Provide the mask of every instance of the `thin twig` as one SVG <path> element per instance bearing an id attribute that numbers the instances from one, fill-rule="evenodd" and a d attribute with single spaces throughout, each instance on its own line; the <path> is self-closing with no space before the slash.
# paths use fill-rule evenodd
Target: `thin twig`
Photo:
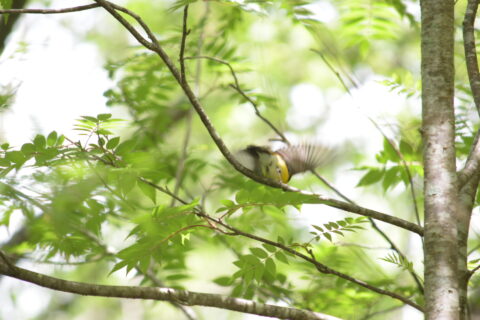
<path id="1" fill-rule="evenodd" d="M 186 39 L 189 33 L 189 31 L 187 28 L 188 14 L 188 10 L 189 6 L 188 4 L 184 7 L 183 18 L 183 23 L 182 34 L 180 50 L 179 59 L 181 75 L 181 80 L 185 83 L 186 83 L 185 70 L 184 55 L 186 42 Z"/>
<path id="2" fill-rule="evenodd" d="M 478 272 L 476 271 L 480 270 L 480 263 L 479 265 L 474 268 L 475 269 L 470 270 L 468 274 L 467 281 L 473 276 L 475 272 Z"/>
<path id="3" fill-rule="evenodd" d="M 473 97 L 478 114 L 480 115 L 480 76 L 475 40 L 475 27 L 474 25 L 479 3 L 479 0 L 468 0 L 466 11 L 463 23 L 463 29 L 464 49 L 467 69 L 470 85 Z"/>
<path id="4" fill-rule="evenodd" d="M 423 311 L 422 307 L 407 298 L 393 292 L 376 287 L 365 282 L 354 278 L 346 274 L 337 271 L 319 262 L 312 257 L 307 256 L 285 245 L 251 234 L 242 231 L 225 223 L 224 221 L 212 217 L 203 212 L 199 212 L 198 215 L 202 216 L 216 223 L 233 232 L 237 235 L 240 235 L 257 241 L 274 246 L 300 258 L 314 265 L 319 272 L 326 274 L 332 274 L 370 290 L 383 295 L 389 296 L 413 307 L 418 310 Z"/>
<path id="5" fill-rule="evenodd" d="M 328 60 L 322 52 L 316 49 L 311 49 L 311 51 L 317 53 L 321 58 L 328 68 L 336 77 L 342 85 L 347 93 L 351 96 L 351 92 L 349 87 L 348 87 L 343 79 L 342 75 L 338 72 Z M 359 86 L 351 79 L 352 82 L 355 87 Z"/>
<path id="6" fill-rule="evenodd" d="M 413 205 L 416 219 L 419 226 L 421 225 L 417 202 L 417 198 L 410 169 L 409 168 L 403 156 L 396 146 L 386 135 L 377 123 L 369 116 L 365 115 L 369 120 L 387 141 L 389 144 L 395 151 L 401 160 L 402 164 L 406 171 L 409 182 Z M 346 84 L 342 76 L 326 58 L 322 52 L 313 48 L 312 51 L 318 54 L 332 73 L 334 74 L 345 90 L 352 98 L 353 95 L 350 89 Z M 369 220 L 372 226 L 390 245 L 392 250 L 398 253 L 401 257 L 406 258 L 405 256 L 390 238 L 382 229 L 380 229 L 373 219 L 369 216 Z M 349 203 L 354 204 L 354 202 L 349 199 L 329 184 L 326 180 L 322 178 L 315 172 L 313 173 L 328 186 L 338 195 Z M 409 271 L 419 289 L 423 293 L 424 291 L 423 286 L 419 278 L 414 272 Z M 353 85 L 357 86 L 355 82 L 352 81 Z"/>
<path id="7" fill-rule="evenodd" d="M 421 311 L 424 309 L 410 300 L 409 299 L 390 291 L 375 287 L 355 278 L 332 269 L 314 259 L 311 258 L 285 245 L 251 234 L 242 231 L 225 223 L 222 219 L 218 219 L 211 216 L 204 212 L 201 208 L 197 207 L 195 211 L 197 215 L 206 219 L 212 221 L 228 230 L 233 232 L 230 234 L 223 232 L 221 233 L 234 236 L 239 235 L 264 243 L 272 245 L 311 263 L 316 267 L 318 271 L 328 274 L 332 274 L 337 276 L 373 291 L 399 300 Z M 159 190 L 172 197 L 172 194 L 163 188 L 159 188 Z M 179 199 L 176 200 L 186 203 L 186 201 Z M 218 232 L 218 228 L 215 228 Z"/>
<path id="8" fill-rule="evenodd" d="M 57 14 L 75 12 L 87 10 L 100 7 L 100 5 L 98 4 L 88 4 L 90 5 L 85 5 L 67 8 L 57 9 L 27 9 L 29 8 L 23 9 L 0 9 L 0 14 Z"/>
<path id="9" fill-rule="evenodd" d="M 183 204 L 187 204 L 188 202 L 185 201 L 172 192 L 171 192 L 166 188 L 161 187 L 154 183 L 144 178 L 140 177 L 139 176 L 138 180 L 149 185 L 158 190 L 166 194 Z"/>
<path id="10" fill-rule="evenodd" d="M 376 223 L 372 217 L 368 217 L 370 223 L 373 229 L 384 238 L 384 240 L 388 242 L 391 250 L 395 251 L 398 255 L 405 259 L 407 259 L 403 253 L 390 238 Z M 332 185 L 325 179 L 315 171 L 312 171 L 314 175 L 327 185 L 331 189 L 338 195 L 345 200 L 351 204 L 356 205 L 356 203 L 343 194 Z M 420 292 L 423 293 L 424 289 L 423 285 L 421 281 L 416 273 L 410 270 L 408 271 L 414 280 Z"/>
<path id="11" fill-rule="evenodd" d="M 341 192 L 332 184 L 318 173 L 316 170 L 311 170 L 312 174 L 313 174 L 329 188 L 336 194 L 341 198 L 348 202 L 352 204 L 355 204 L 355 202 L 354 202 Z"/>
<path id="12" fill-rule="evenodd" d="M 187 158 L 187 151 L 191 135 L 192 127 L 192 110 L 189 108 L 186 118 L 186 127 L 182 150 L 176 172 L 175 179 L 175 184 L 173 193 L 177 196 L 183 181 L 185 170 L 185 165 Z M 188 5 L 184 7 L 183 23 L 181 45 L 179 57 L 181 72 L 181 76 L 184 83 L 187 83 L 185 72 L 185 60 L 184 56 L 185 50 L 186 38 L 190 32 L 187 27 L 188 17 Z M 208 9 L 202 21 L 203 23 L 200 29 L 200 34 L 197 51 L 200 52 L 203 44 L 204 23 L 206 23 L 206 16 L 208 13 Z M 196 94 L 198 95 L 199 88 L 200 68 L 198 63 L 196 68 L 195 81 Z M 176 200 L 172 197 L 171 206 L 175 205 Z"/>
<path id="13" fill-rule="evenodd" d="M 409 167 L 403 155 L 397 147 L 395 143 L 389 138 L 375 120 L 368 116 L 367 117 L 369 120 L 382 135 L 389 145 L 392 147 L 399 158 L 405 171 L 407 175 L 407 179 L 409 180 L 410 190 L 414 208 L 415 215 L 418 225 L 421 225 L 420 216 L 418 207 L 417 202 L 417 198 L 413 182 L 413 178 Z"/>
<path id="14" fill-rule="evenodd" d="M 417 197 L 414 188 L 413 180 L 411 172 L 403 156 L 403 155 L 393 142 L 386 135 L 376 121 L 367 115 L 365 115 L 367 118 L 375 127 L 387 141 L 389 144 L 395 151 L 399 157 L 406 172 L 409 182 L 410 188 L 417 224 L 421 225 L 419 212 L 417 202 Z M 347 93 L 352 97 L 354 96 L 351 91 L 344 81 L 342 76 L 328 61 L 321 51 L 314 49 L 312 51 L 320 55 L 320 56 L 330 70 L 336 77 L 342 85 Z M 357 85 L 354 83 L 355 87 Z"/>
<path id="15" fill-rule="evenodd" d="M 281 139 L 286 144 L 290 145 L 290 143 L 283 133 L 274 126 L 268 119 L 263 116 L 259 110 L 258 105 L 255 101 L 246 94 L 241 88 L 235 71 L 231 64 L 226 61 L 214 57 L 204 56 L 191 56 L 184 59 L 206 59 L 225 65 L 229 68 L 231 74 L 234 80 L 234 84 L 230 84 L 230 87 L 234 89 L 237 92 L 246 100 L 251 104 L 254 109 L 256 115 L 274 131 Z"/>
<path id="16" fill-rule="evenodd" d="M 375 292 L 384 295 L 386 295 L 399 300 L 421 311 L 423 310 L 423 308 L 407 298 L 393 292 L 379 288 L 330 268 L 323 264 L 283 244 L 279 243 L 251 234 L 242 231 L 225 223 L 223 220 L 215 218 L 209 215 L 201 208 L 197 206 L 194 210 L 197 215 L 224 227 L 226 229 L 232 231 L 232 233 L 222 232 L 223 234 L 233 236 L 239 235 L 264 243 L 272 245 L 300 258 L 314 265 L 317 269 L 319 271 L 326 274 L 332 274 L 349 281 Z M 175 196 L 179 202 L 186 204 L 187 202 L 174 195 L 166 189 L 157 186 L 157 189 L 170 196 Z M 212 228 L 218 231 L 221 231 L 217 228 Z M 156 184 L 149 183 L 154 186 Z"/>
<path id="17" fill-rule="evenodd" d="M 263 120 L 281 136 L 283 141 L 289 143 L 285 136 L 282 135 L 269 121 L 259 114 L 258 109 L 256 103 L 252 100 L 239 88 L 239 84 L 238 79 L 232 66 L 227 62 L 220 59 L 206 56 L 199 56 L 195 57 L 186 57 L 186 59 L 206 59 L 210 60 L 226 65 L 230 70 L 233 78 L 236 84 L 230 85 L 241 94 L 248 101 L 252 104 L 257 112 L 257 115 Z M 282 189 L 286 191 L 290 191 L 288 190 L 282 186 Z M 382 232 L 382 236 L 386 237 L 386 234 Z M 387 240 L 390 244 L 394 243 L 390 240 Z M 334 187 L 332 190 L 337 191 Z M 341 196 L 342 198 L 346 198 L 342 195 Z M 373 226 L 377 229 L 379 227 Z M 416 202 L 415 205 L 416 208 Z M 408 171 L 408 166 L 407 169 Z"/>
<path id="18" fill-rule="evenodd" d="M 381 314 L 389 313 L 402 308 L 404 306 L 400 305 L 399 306 L 395 306 L 382 310 L 367 314 L 366 316 L 360 319 L 361 320 L 366 320 L 372 318 Z"/>
<path id="19" fill-rule="evenodd" d="M 468 0 L 467 6 L 463 23 L 463 30 L 464 46 L 466 65 L 472 94 L 477 111 L 480 115 L 480 73 L 478 63 L 478 58 L 476 50 L 475 35 L 475 20 L 478 8 L 479 1 L 475 0 Z M 477 132 L 466 162 L 463 169 L 458 174 L 459 188 L 462 188 L 478 170 L 480 163 L 479 131 Z"/>
<path id="20" fill-rule="evenodd" d="M 376 121 L 369 116 L 365 115 L 367 118 L 387 141 L 389 144 L 395 151 L 399 157 L 406 172 L 409 181 L 411 194 L 415 213 L 416 220 L 418 225 L 421 225 L 418 207 L 417 202 L 417 197 L 414 188 L 412 175 L 410 170 L 403 156 L 403 155 L 393 142 L 386 135 Z M 342 85 L 347 93 L 352 97 L 354 97 L 350 89 L 346 84 L 342 76 L 329 62 L 321 51 L 314 49 L 310 49 L 314 52 L 318 54 L 330 70 L 336 77 Z M 355 87 L 357 85 L 354 83 Z"/>

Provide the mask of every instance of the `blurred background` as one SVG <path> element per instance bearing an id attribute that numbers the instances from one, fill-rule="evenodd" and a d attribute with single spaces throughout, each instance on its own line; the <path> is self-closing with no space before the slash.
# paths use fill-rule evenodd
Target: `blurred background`
<path id="1" fill-rule="evenodd" d="M 420 88 L 419 5 L 417 1 L 376 1 L 354 0 L 286 1 L 197 1 L 190 4 L 186 56 L 187 77 L 223 140 L 233 152 L 251 144 L 282 146 L 275 133 L 255 113 L 253 106 L 230 87 L 234 80 L 227 65 L 199 57 L 208 56 L 228 62 L 234 69 L 242 90 L 257 103 L 260 112 L 293 142 L 312 141 L 329 145 L 339 153 L 334 163 L 317 171 L 345 195 L 360 205 L 416 222 L 414 204 L 422 215 L 422 186 L 420 129 Z M 174 190 L 177 184 L 179 162 L 185 165 L 178 194 L 190 201 L 200 198 L 205 209 L 213 213 L 228 199 L 233 200 L 244 182 L 225 161 L 159 58 L 140 47 L 110 15 L 98 8 L 69 14 L 20 16 L 5 41 L 0 57 L 0 87 L 3 101 L 0 117 L 0 140 L 15 148 L 53 130 L 73 141 L 86 141 L 75 127 L 80 117 L 109 113 L 122 120 L 110 129 L 123 140 L 136 140 L 137 162 L 158 174 L 157 181 Z M 396 301 L 317 272 L 312 268 L 291 258 L 289 264 L 277 262 L 278 282 L 271 284 L 257 283 L 251 293 L 236 282 L 223 281 L 239 269 L 232 263 L 260 244 L 203 231 L 188 233 L 182 247 L 177 243 L 161 254 L 164 261 L 152 269 L 165 286 L 237 296 L 283 305 L 291 305 L 350 319 L 423 319 L 419 312 Z M 279 236 L 292 243 L 311 243 L 319 261 L 367 282 L 419 299 L 411 273 L 423 274 L 423 255 L 420 237 L 379 221 L 378 226 L 392 239 L 412 263 L 411 270 L 404 268 L 409 263 L 394 261 L 390 245 L 366 222 L 363 229 L 312 242 L 313 226 L 356 216 L 326 206 L 305 204 L 299 210 L 293 207 L 240 210 L 228 220 L 243 230 L 275 240 Z M 22 254 L 19 266 L 65 279 L 102 284 L 145 285 L 146 277 L 135 270 L 126 273 L 125 267 L 109 274 L 113 266 L 126 257 L 118 253 L 139 241 L 128 236 L 140 216 L 158 204 L 171 205 L 171 199 L 157 193 L 154 205 L 140 190 L 126 191 L 123 199 L 107 196 L 108 190 L 99 186 L 89 197 L 112 208 L 133 221 L 105 217 L 98 225 L 100 244 L 75 254 L 42 238 L 47 233 L 41 229 L 30 230 L 30 239 L 14 244 L 15 252 Z M 183 312 L 168 303 L 77 296 L 45 289 L 4 276 L 0 280 L 0 319 L 187 319 Z M 75 181 L 81 189 L 87 167 L 81 165 L 52 169 L 28 167 L 7 177 L 17 189 L 50 205 Z M 158 37 L 160 42 L 178 65 L 183 2 L 133 0 L 116 2 L 139 14 Z M 25 210 L 5 200 L 1 206 L 11 211 L 0 227 L 0 241 L 5 245 L 30 222 Z M 459 81 L 457 105 L 465 141 L 472 137 L 472 105 L 463 81 Z M 192 307 L 197 319 L 259 319 L 263 317 L 210 308 Z M 338 198 L 337 194 L 310 173 L 293 178 L 290 185 Z M 387 138 L 399 145 L 412 169 L 413 178 L 406 181 L 400 161 L 390 158 Z M 28 1 L 27 8 L 53 8 L 83 4 L 60 1 Z M 472 248 L 479 244 L 478 224 L 472 224 Z M 466 77 L 461 56 L 456 67 L 459 78 Z M 114 253 L 113 258 L 97 254 L 100 247 Z M 39 208 L 30 210 L 33 216 L 40 216 Z M 411 185 L 417 194 L 412 200 Z"/>

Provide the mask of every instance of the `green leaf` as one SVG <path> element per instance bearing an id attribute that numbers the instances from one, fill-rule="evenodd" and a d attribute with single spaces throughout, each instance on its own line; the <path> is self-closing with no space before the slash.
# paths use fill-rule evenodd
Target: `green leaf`
<path id="1" fill-rule="evenodd" d="M 106 147 L 108 149 L 113 149 L 119 144 L 120 138 L 121 137 L 115 137 L 111 139 L 107 142 Z"/>
<path id="2" fill-rule="evenodd" d="M 1 7 L 4 9 L 11 9 L 13 0 L 0 0 Z"/>
<path id="3" fill-rule="evenodd" d="M 127 171 L 120 174 L 118 182 L 120 190 L 121 190 L 124 195 L 128 194 L 133 188 L 136 184 L 137 180 L 137 176 L 134 172 L 128 171 Z"/>
<path id="4" fill-rule="evenodd" d="M 231 295 L 234 297 L 240 297 L 242 295 L 244 288 L 242 283 L 241 283 L 234 287 L 234 289 L 232 291 Z"/>
<path id="5" fill-rule="evenodd" d="M 101 135 L 105 135 L 106 136 L 111 135 L 114 133 L 112 132 L 111 131 L 106 129 L 101 128 L 96 131 L 96 132 Z"/>
<path id="6" fill-rule="evenodd" d="M 110 271 L 109 275 L 110 275 L 119 270 L 125 267 L 126 265 L 127 267 L 128 262 L 124 260 L 122 261 L 121 261 L 115 264 L 111 271 Z"/>
<path id="7" fill-rule="evenodd" d="M 151 199 L 154 204 L 156 204 L 156 189 L 150 185 L 142 181 L 138 181 L 138 186 L 145 196 L 146 196 Z"/>
<path id="8" fill-rule="evenodd" d="M 323 234 L 325 237 L 326 238 L 331 242 L 332 242 L 332 238 L 330 234 L 329 233 L 325 233 Z"/>
<path id="9" fill-rule="evenodd" d="M 272 275 L 275 276 L 276 272 L 276 265 L 272 258 L 267 258 L 265 262 L 265 267 L 267 271 L 268 272 Z"/>
<path id="10" fill-rule="evenodd" d="M 282 262 L 286 264 L 289 264 L 288 259 L 286 255 L 279 251 L 278 250 L 275 254 L 276 259 L 277 259 Z"/>
<path id="11" fill-rule="evenodd" d="M 400 182 L 400 178 L 398 176 L 399 171 L 399 167 L 398 166 L 394 166 L 386 171 L 382 182 L 382 186 L 384 191 L 386 191 L 391 187 L 396 185 Z"/>
<path id="12" fill-rule="evenodd" d="M 9 167 L 11 162 L 8 159 L 4 158 L 0 158 L 0 167 Z"/>
<path id="13" fill-rule="evenodd" d="M 402 139 L 399 146 L 400 148 L 400 152 L 404 155 L 413 155 L 414 153 L 413 149 L 409 143 Z"/>
<path id="14" fill-rule="evenodd" d="M 336 221 L 337 225 L 342 226 L 340 227 L 345 227 L 347 224 L 347 222 L 343 220 L 338 220 L 340 221 Z"/>
<path id="15" fill-rule="evenodd" d="M 256 256 L 262 259 L 267 258 L 268 256 L 267 252 L 264 250 L 260 248 L 250 248 L 250 251 Z"/>
<path id="16" fill-rule="evenodd" d="M 251 283 L 255 276 L 255 269 L 248 269 L 245 273 L 242 279 L 245 284 L 249 285 Z"/>
<path id="17" fill-rule="evenodd" d="M 8 208 L 6 208 L 8 209 L 3 211 L 0 220 L 0 225 L 5 225 L 3 226 L 9 227 L 10 219 L 11 216 L 14 212 L 14 208 L 12 207 Z"/>
<path id="18" fill-rule="evenodd" d="M 97 115 L 97 119 L 101 121 L 105 121 L 111 118 L 112 116 L 113 115 L 108 113 L 106 114 L 99 114 Z M 96 122 L 96 119 L 95 120 Z"/>
<path id="19" fill-rule="evenodd" d="M 367 186 L 375 183 L 381 180 L 384 174 L 384 170 L 379 170 L 375 168 L 372 168 L 363 176 L 359 182 L 356 187 L 365 186 Z"/>
<path id="20" fill-rule="evenodd" d="M 47 145 L 50 146 L 54 146 L 56 143 L 58 136 L 56 131 L 53 131 L 48 135 L 47 140 Z"/>
<path id="21" fill-rule="evenodd" d="M 220 200 L 220 204 L 221 203 L 227 208 L 229 208 L 235 206 L 235 202 L 234 202 L 231 200 L 225 199 L 227 200 Z"/>
<path id="22" fill-rule="evenodd" d="M 40 151 L 45 149 L 46 145 L 46 140 L 44 136 L 42 135 L 36 135 L 36 136 L 33 141 L 33 142 L 35 146 L 37 151 Z"/>
<path id="23" fill-rule="evenodd" d="M 93 123 L 97 123 L 98 121 L 98 119 L 94 117 L 88 116 L 81 116 L 82 119 L 83 117 L 83 119 Z"/>
<path id="24" fill-rule="evenodd" d="M 277 248 L 276 247 L 269 244 L 263 243 L 262 246 L 268 251 L 272 253 L 277 251 Z"/>
<path id="25" fill-rule="evenodd" d="M 63 143 L 65 139 L 65 136 L 64 135 L 60 135 L 57 140 L 55 146 L 61 146 Z"/>
<path id="26" fill-rule="evenodd" d="M 384 147 L 384 152 L 387 157 L 387 159 L 393 162 L 399 162 L 400 160 L 398 153 L 392 145 L 394 143 L 392 140 L 391 144 L 388 139 L 385 138 L 384 141 L 383 145 Z"/>
<path id="27" fill-rule="evenodd" d="M 223 286 L 229 286 L 233 283 L 233 279 L 231 277 L 223 276 L 224 277 L 218 277 L 212 281 L 218 285 Z"/>
<path id="28" fill-rule="evenodd" d="M 6 154 L 5 158 L 10 161 L 17 164 L 23 164 L 26 160 L 26 158 L 24 154 L 20 151 L 9 151 L 11 152 L 6 152 Z"/>
<path id="29" fill-rule="evenodd" d="M 29 156 L 35 152 L 35 146 L 31 143 L 26 143 L 22 145 L 21 149 L 22 153 L 26 156 Z"/>
<path id="30" fill-rule="evenodd" d="M 14 0 L 0 0 L 0 7 L 6 9 L 11 9 L 13 1 Z M 1 21 L 6 25 L 8 23 L 10 15 L 8 14 L 4 14 L 3 17 L 4 17 L 4 21 Z M 0 27 L 2 27 L 1 24 Z"/>
<path id="31" fill-rule="evenodd" d="M 264 265 L 256 265 L 254 271 L 254 277 L 257 282 L 260 283 L 265 272 L 265 268 Z"/>
<path id="32" fill-rule="evenodd" d="M 125 155 L 129 153 L 134 149 L 136 142 L 133 140 L 128 140 L 119 144 L 117 148 L 115 150 L 116 153 L 120 155 Z"/>
<path id="33" fill-rule="evenodd" d="M 4 143 L 0 146 L 1 148 L 1 149 L 5 151 L 8 150 L 9 146 L 9 143 Z"/>

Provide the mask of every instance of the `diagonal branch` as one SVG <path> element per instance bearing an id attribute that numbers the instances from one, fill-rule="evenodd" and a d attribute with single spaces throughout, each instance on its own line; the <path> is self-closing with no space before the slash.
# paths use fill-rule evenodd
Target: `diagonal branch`
<path id="1" fill-rule="evenodd" d="M 398 247 L 393 241 L 376 223 L 370 216 L 369 221 L 373 229 L 377 231 L 380 235 L 382 237 L 389 243 L 390 249 L 396 252 L 401 258 L 407 259 L 405 255 Z M 325 179 L 321 176 L 314 170 L 311 172 L 338 195 L 346 201 L 351 204 L 357 205 L 356 203 L 343 194 L 332 185 Z M 410 270 L 408 271 L 414 280 L 419 290 L 423 295 L 424 289 L 422 283 L 420 279 L 416 273 Z"/>
<path id="2" fill-rule="evenodd" d="M 195 210 L 195 214 L 223 227 L 231 232 L 224 232 L 217 228 L 217 231 L 221 231 L 225 235 L 235 236 L 238 235 L 257 241 L 274 246 L 285 251 L 310 263 L 313 264 L 318 271 L 325 274 L 331 274 L 356 284 L 377 293 L 388 296 L 401 301 L 423 312 L 423 308 L 409 299 L 393 292 L 379 288 L 340 272 L 330 268 L 316 260 L 313 256 L 310 257 L 299 252 L 286 245 L 263 238 L 240 230 L 227 224 L 220 218 L 215 218 L 206 213 L 202 208 L 198 207 Z M 148 183 L 155 187 L 160 191 L 172 197 L 183 204 L 187 204 L 187 202 L 165 189 L 150 182 Z M 141 177 L 142 181 L 147 181 L 142 178 Z"/>
<path id="3" fill-rule="evenodd" d="M 232 66 L 227 62 L 223 60 L 217 58 L 206 56 L 198 56 L 194 57 L 188 57 L 184 59 L 206 59 L 214 61 L 218 63 L 226 65 L 229 68 L 235 83 L 230 86 L 241 94 L 245 99 L 251 103 L 255 110 L 256 114 L 276 132 L 282 139 L 285 143 L 290 144 L 288 140 L 269 120 L 265 118 L 260 114 L 257 106 L 255 102 L 249 97 L 240 88 L 239 82 L 235 72 Z M 387 241 L 391 246 L 393 250 L 397 251 L 400 255 L 404 256 L 395 245 L 377 225 L 372 221 L 372 225 Z M 357 205 L 347 198 L 337 190 L 317 173 L 313 172 L 317 177 L 341 197 L 351 204 Z M 418 279 L 415 277 L 417 284 L 420 284 Z M 415 205 L 416 212 L 418 218 L 418 211 Z M 423 290 L 420 285 L 420 290 Z M 369 219 L 372 219 L 371 215 Z M 414 196 L 414 192 L 412 189 L 413 194 Z M 382 220 L 381 218 L 378 220 Z"/>
<path id="4" fill-rule="evenodd" d="M 126 9 L 105 0 L 95 0 L 116 19 L 142 44 L 147 48 L 158 54 L 178 83 L 182 89 L 215 143 L 220 151 L 230 164 L 238 171 L 248 177 L 260 183 L 289 192 L 295 192 L 315 196 L 318 198 L 318 202 L 347 211 L 367 216 L 393 224 L 421 235 L 423 234 L 423 229 L 417 225 L 402 219 L 340 201 L 316 194 L 310 194 L 282 183 L 267 178 L 256 174 L 239 163 L 227 147 L 219 135 L 198 99 L 188 84 L 182 81 L 181 74 L 168 55 L 159 44 L 155 36 L 149 31 L 148 27 L 144 24 L 139 16 Z M 118 9 L 134 17 L 142 25 L 152 42 L 148 41 L 140 35 L 136 29 L 117 12 Z"/>
<path id="5" fill-rule="evenodd" d="M 2 259 L 0 259 L 0 273 L 14 278 L 32 283 L 49 289 L 77 294 L 93 296 L 111 297 L 137 299 L 146 299 L 162 301 L 168 301 L 187 306 L 203 306 L 219 308 L 241 312 L 283 319 L 312 320 L 340 320 L 339 318 L 319 313 L 293 308 L 260 303 L 249 300 L 235 298 L 214 294 L 196 292 L 181 290 L 171 288 L 124 286 L 99 285 L 70 281 L 52 277 L 15 266 L 11 267 Z"/>
<path id="6" fill-rule="evenodd" d="M 468 2 L 465 14 L 463 23 L 463 27 L 464 49 L 468 75 L 471 89 L 477 111 L 480 116 L 480 76 L 475 41 L 475 29 L 474 25 L 478 7 L 479 1 L 477 0 L 468 0 Z"/>
<path id="7" fill-rule="evenodd" d="M 463 33 L 466 64 L 472 94 L 477 111 L 480 115 L 480 74 L 475 42 L 475 27 L 474 25 L 479 3 L 479 0 L 469 0 L 467 6 L 463 23 Z M 472 147 L 464 167 L 458 174 L 458 178 L 459 188 L 463 187 L 478 170 L 480 166 L 480 158 L 479 131 L 477 134 L 472 145 Z"/>
<path id="8" fill-rule="evenodd" d="M 316 260 L 313 256 L 310 257 L 299 252 L 283 244 L 276 242 L 251 234 L 242 231 L 225 223 L 221 219 L 217 219 L 210 216 L 203 212 L 197 212 L 197 214 L 218 224 L 231 231 L 236 235 L 240 235 L 257 241 L 277 247 L 312 264 L 320 272 L 326 274 L 331 274 L 356 284 L 377 293 L 391 297 L 422 311 L 422 307 L 407 298 L 393 292 L 376 287 L 365 282 L 352 277 L 348 275 L 330 268 Z"/>

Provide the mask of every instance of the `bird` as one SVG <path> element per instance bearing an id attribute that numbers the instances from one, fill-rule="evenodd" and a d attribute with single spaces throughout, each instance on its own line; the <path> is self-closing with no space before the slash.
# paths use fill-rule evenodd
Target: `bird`
<path id="1" fill-rule="evenodd" d="M 237 160 L 244 166 L 257 174 L 278 182 L 288 183 L 293 175 L 314 169 L 327 164 L 333 159 L 333 149 L 324 145 L 312 143 L 300 143 L 302 144 L 289 145 L 274 151 L 273 149 L 268 146 L 249 145 L 244 149 L 237 152 Z"/>

